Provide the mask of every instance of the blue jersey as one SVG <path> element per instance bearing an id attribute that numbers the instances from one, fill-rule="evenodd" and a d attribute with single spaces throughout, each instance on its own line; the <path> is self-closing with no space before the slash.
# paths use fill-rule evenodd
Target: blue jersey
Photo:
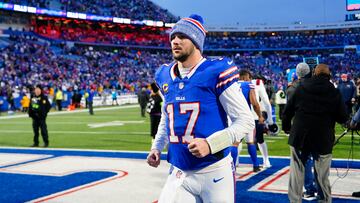
<path id="1" fill-rule="evenodd" d="M 239 83 L 242 93 L 244 96 L 250 108 L 251 108 L 250 95 L 250 91 L 251 89 L 255 89 L 254 83 L 253 85 L 251 82 L 252 81 L 241 81 L 237 82 Z"/>
<path id="2" fill-rule="evenodd" d="M 219 96 L 230 86 L 234 83 L 238 81 L 238 69 L 230 60 L 226 59 L 206 60 L 205 59 L 189 73 L 189 77 L 180 78 L 177 74 L 177 63 L 162 66 L 156 71 L 155 79 L 165 99 L 164 105 L 166 117 L 166 128 L 169 141 L 168 157 L 167 158 L 169 163 L 183 170 L 195 170 L 203 168 L 220 160 L 229 153 L 229 149 L 227 148 L 213 155 L 211 154 L 203 158 L 197 158 L 190 153 L 188 147 L 188 143 L 194 138 L 206 138 L 216 132 L 224 129 L 228 126 L 227 121 L 227 116 L 219 100 Z"/>

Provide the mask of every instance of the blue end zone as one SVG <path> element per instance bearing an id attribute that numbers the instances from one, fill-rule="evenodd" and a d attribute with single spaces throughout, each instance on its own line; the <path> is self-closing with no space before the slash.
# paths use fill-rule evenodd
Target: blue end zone
<path id="1" fill-rule="evenodd" d="M 252 187 L 266 178 L 274 174 L 283 168 L 290 165 L 290 160 L 283 158 L 270 158 L 270 160 L 272 167 L 266 170 L 262 171 L 249 179 L 245 181 L 237 181 L 236 188 L 236 202 L 244 202 L 253 203 L 255 202 L 288 203 L 289 201 L 287 194 L 283 194 L 266 192 L 261 192 L 247 191 Z M 351 161 L 349 162 L 341 160 L 333 160 L 331 168 L 347 168 L 348 163 L 350 168 L 356 168 L 356 169 L 360 168 L 360 162 Z M 333 198 L 333 202 L 347 202 L 351 203 L 356 202 L 360 202 L 360 200 L 348 200 L 337 198 Z M 250 157 L 240 157 L 240 163 L 252 164 Z M 354 191 L 360 191 L 360 188 L 354 188 Z M 318 202 L 316 201 L 304 201 L 305 202 Z"/>
<path id="2" fill-rule="evenodd" d="M 117 174 L 113 172 L 101 172 L 94 171 L 90 172 L 81 172 L 60 177 L 23 174 L 0 173 L 0 202 L 23 202 L 28 201 L 56 193 L 96 181 L 111 177 Z M 258 202 L 278 202 L 276 203 L 288 202 L 288 198 L 286 194 L 257 191 L 249 191 L 250 188 L 289 165 L 289 159 L 283 158 L 271 158 L 272 167 L 256 174 L 245 181 L 237 181 L 236 186 L 236 202 L 247 202 L 251 203 Z M 0 153 L 12 153 L 33 154 L 50 155 L 53 157 L 39 159 L 1 167 L 0 169 L 5 167 L 14 166 L 46 159 L 51 159 L 55 157 L 68 156 L 101 157 L 119 158 L 140 159 L 146 159 L 147 153 L 116 152 L 88 151 L 53 150 L 16 149 L 6 148 L 0 148 Z M 332 160 L 332 167 L 346 169 L 348 165 L 353 169 L 360 169 L 360 161 Z M 333 202 L 359 202 L 359 200 L 333 198 Z M 240 163 L 251 164 L 251 159 L 248 157 L 240 157 Z M 166 159 L 166 155 L 162 155 L 161 159 Z M 360 188 L 354 188 L 354 192 L 360 190 Z"/>
<path id="3" fill-rule="evenodd" d="M 60 177 L 45 176 L 39 175 L 28 175 L 18 174 L 4 173 L 0 173 L 0 202 L 25 202 L 42 197 L 83 185 L 110 177 L 117 174 L 110 172 L 81 172 L 78 173 Z"/>

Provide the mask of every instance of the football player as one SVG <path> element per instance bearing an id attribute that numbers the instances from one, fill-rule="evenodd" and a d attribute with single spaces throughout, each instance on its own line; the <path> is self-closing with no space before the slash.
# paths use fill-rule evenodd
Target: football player
<path id="1" fill-rule="evenodd" d="M 170 32 L 171 49 L 175 62 L 161 66 L 155 74 L 155 80 L 164 97 L 162 116 L 157 133 L 147 160 L 149 165 L 156 167 L 160 164 L 160 153 L 168 142 L 168 150 L 167 159 L 171 166 L 168 178 L 159 198 L 159 203 L 183 202 L 234 202 L 234 171 L 230 154 L 230 148 L 235 142 L 239 142 L 255 126 L 251 111 L 243 95 L 239 94 L 238 75 L 238 69 L 231 60 L 224 58 L 210 60 L 202 56 L 203 47 L 206 31 L 203 26 L 203 19 L 197 15 L 193 15 L 188 18 L 184 18 L 177 22 Z M 227 115 L 231 118 L 232 124 L 228 126 Z"/>

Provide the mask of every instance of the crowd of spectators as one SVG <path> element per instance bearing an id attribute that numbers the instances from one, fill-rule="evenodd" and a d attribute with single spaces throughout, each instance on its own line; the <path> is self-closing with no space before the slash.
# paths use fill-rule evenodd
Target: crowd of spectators
<path id="1" fill-rule="evenodd" d="M 156 68 L 162 64 L 172 61 L 171 51 L 167 50 L 144 50 L 132 48 L 126 48 L 108 51 L 104 50 L 96 50 L 95 48 L 87 46 L 81 47 L 78 46 L 70 47 L 65 44 L 55 48 L 61 51 L 54 51 L 54 47 L 32 35 L 10 36 L 10 44 L 6 47 L 1 49 L 0 58 L 0 96 L 8 96 L 15 91 L 21 92 L 28 86 L 33 86 L 37 84 L 50 88 L 59 88 L 70 91 L 77 90 L 84 90 L 88 88 L 92 88 L 100 90 L 110 90 L 113 86 L 118 92 L 129 93 L 135 93 L 142 87 L 152 82 Z M 228 52 L 219 53 L 216 55 L 226 55 L 234 60 L 240 69 L 248 69 L 255 75 L 261 75 L 272 81 L 276 90 L 279 86 L 286 87 L 288 83 L 287 76 L 287 70 L 290 68 L 295 68 L 298 63 L 303 61 L 303 56 L 319 56 L 319 61 L 330 65 L 335 82 L 340 78 L 340 74 L 345 73 L 349 74 L 350 79 L 356 75 L 355 71 L 360 69 L 360 55 L 354 50 L 350 50 L 342 53 L 334 54 L 327 53 L 326 51 L 321 52 L 309 51 L 298 54 L 289 54 L 289 52 L 243 52 L 235 54 Z"/>
<path id="2" fill-rule="evenodd" d="M 14 4 L 29 6 L 36 7 L 45 8 L 49 8 L 50 6 L 50 0 L 3 0 L 2 2 Z"/>
<path id="3" fill-rule="evenodd" d="M 53 39 L 59 39 L 67 41 L 94 43 L 108 44 L 115 45 L 130 45 L 147 46 L 168 47 L 169 39 L 167 34 L 162 34 L 160 33 L 166 31 L 160 31 L 152 32 L 151 29 L 145 29 L 137 28 L 131 25 L 119 25 L 118 29 L 114 29 L 114 27 L 107 29 L 103 27 L 89 26 L 85 27 L 67 26 L 55 26 L 47 24 L 48 25 L 39 26 L 35 27 L 34 31 L 38 34 L 45 37 Z M 125 27 L 127 28 L 121 28 L 121 26 Z"/>
<path id="4" fill-rule="evenodd" d="M 71 48 L 66 46 L 63 47 L 62 54 L 55 54 L 51 47 L 47 44 L 39 41 L 36 38 L 28 36 L 12 37 L 12 42 L 9 46 L 2 49 L 0 56 L 0 63 L 1 97 L 7 94 L 7 86 L 13 88 L 17 87 L 21 89 L 26 86 L 40 84 L 47 87 L 61 87 L 69 90 L 93 87 L 109 88 L 113 86 L 121 92 L 133 92 L 140 87 L 152 80 L 156 67 L 172 59 L 170 55 L 154 51 L 153 52 L 136 50 L 119 50 L 111 52 L 107 51 L 97 51 L 89 47 L 84 48 L 76 47 Z"/>
<path id="5" fill-rule="evenodd" d="M 322 48 L 323 47 L 329 47 L 351 45 L 355 45 L 360 43 L 360 28 L 354 28 L 352 29 L 345 29 L 322 31 L 313 31 L 291 32 L 271 32 L 251 34 L 242 33 L 234 34 L 228 34 L 225 36 L 220 34 L 216 35 L 215 34 L 207 38 L 206 45 L 207 43 L 206 49 L 215 49 L 220 47 L 226 49 L 256 49 L 279 48 L 293 48 L 316 47 Z"/>
<path id="6" fill-rule="evenodd" d="M 170 13 L 167 9 L 164 9 L 149 0 L 133 0 L 129 1 L 125 0 L 3 0 L 3 2 L 8 3 L 29 6 L 41 8 L 48 8 L 50 9 L 84 13 L 105 16 L 111 16 L 125 18 L 129 18 L 133 20 L 152 20 L 168 22 L 176 22 L 179 18 Z"/>
<path id="7" fill-rule="evenodd" d="M 256 54 L 249 52 L 247 52 L 240 54 L 239 53 L 231 56 L 234 60 L 234 61 L 240 69 L 248 69 L 255 75 L 261 75 L 272 82 L 275 88 L 276 89 L 281 86 L 285 89 L 289 82 L 287 76 L 287 70 L 295 68 L 298 63 L 303 62 L 303 57 L 308 57 L 319 56 L 319 62 L 322 63 L 329 64 L 330 69 L 332 73 L 334 85 L 338 83 L 342 73 L 348 74 L 352 79 L 356 77 L 360 77 L 358 73 L 360 69 L 360 55 L 354 50 L 349 50 L 338 54 L 332 54 L 326 51 L 320 52 L 309 51 L 301 54 L 290 54 L 287 52 L 261 53 Z"/>
<path id="8" fill-rule="evenodd" d="M 280 49 L 305 48 L 309 49 L 316 48 L 341 48 L 347 45 L 355 45 L 360 44 L 360 28 L 354 28 L 350 29 L 345 29 L 321 31 L 284 32 L 270 33 L 272 32 L 256 33 L 211 33 L 207 36 L 204 49 L 206 50 L 219 49 L 225 49 L 229 50 L 240 49 Z M 65 25 L 56 25 L 56 21 L 49 20 L 49 21 L 38 23 L 33 25 L 35 32 L 47 37 L 65 40 L 74 41 L 90 42 L 111 44 L 134 45 L 146 46 L 153 45 L 161 47 L 169 47 L 170 45 L 167 32 L 165 28 L 138 27 L 131 25 L 110 25 L 102 24 L 101 26 L 95 23 L 84 26 L 83 24 L 69 23 Z"/>
<path id="9" fill-rule="evenodd" d="M 70 11 L 88 13 L 105 16 L 112 16 L 119 17 L 128 18 L 136 20 L 142 20 L 146 19 L 151 20 L 159 20 L 167 22 L 176 22 L 178 18 L 171 14 L 168 10 L 164 9 L 159 6 L 148 0 L 134 0 L 130 1 L 124 0 L 59 0 L 63 5 L 63 9 Z"/>

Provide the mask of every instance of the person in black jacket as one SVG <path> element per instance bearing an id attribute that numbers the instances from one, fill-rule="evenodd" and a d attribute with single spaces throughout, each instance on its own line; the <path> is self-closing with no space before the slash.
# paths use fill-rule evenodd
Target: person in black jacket
<path id="1" fill-rule="evenodd" d="M 341 79 L 337 87 L 339 90 L 342 96 L 342 98 L 345 104 L 347 112 L 350 115 L 352 112 L 352 108 L 356 100 L 356 87 L 353 81 L 348 80 L 348 75 L 346 74 L 341 74 Z"/>
<path id="2" fill-rule="evenodd" d="M 37 86 L 34 90 L 34 93 L 32 97 L 30 102 L 29 115 L 32 119 L 32 125 L 34 133 L 34 142 L 32 146 L 30 147 L 38 147 L 39 145 L 39 127 L 41 130 L 41 134 L 43 139 L 44 145 L 44 147 L 48 147 L 49 143 L 47 127 L 46 122 L 46 118 L 51 106 L 47 97 L 42 92 L 41 86 Z"/>
<path id="3" fill-rule="evenodd" d="M 142 87 L 140 91 L 138 93 L 138 101 L 140 105 L 141 109 L 141 116 L 144 117 L 145 117 L 146 107 L 147 103 L 149 100 L 149 95 L 145 87 Z"/>
<path id="4" fill-rule="evenodd" d="M 290 202 L 301 202 L 304 180 L 304 168 L 305 162 L 310 154 L 313 156 L 315 163 L 315 173 L 318 184 L 318 200 L 321 202 L 331 202 L 331 188 L 329 180 L 329 174 L 332 155 L 333 144 L 335 139 L 335 122 L 342 123 L 346 123 L 348 116 L 340 93 L 330 81 L 330 71 L 327 65 L 323 64 L 318 64 L 315 69 L 314 76 L 300 83 L 294 94 L 287 103 L 284 110 L 282 125 L 283 129 L 286 133 L 290 133 L 288 144 L 290 145 L 291 157 L 288 195 Z M 293 118 L 293 125 L 290 124 Z"/>
<path id="5" fill-rule="evenodd" d="M 162 98 L 160 95 L 159 89 L 155 83 L 152 83 L 151 86 L 151 92 L 149 101 L 147 104 L 147 112 L 148 112 L 150 116 L 151 132 L 152 139 L 154 140 L 157 132 L 161 117 L 161 112 Z"/>

